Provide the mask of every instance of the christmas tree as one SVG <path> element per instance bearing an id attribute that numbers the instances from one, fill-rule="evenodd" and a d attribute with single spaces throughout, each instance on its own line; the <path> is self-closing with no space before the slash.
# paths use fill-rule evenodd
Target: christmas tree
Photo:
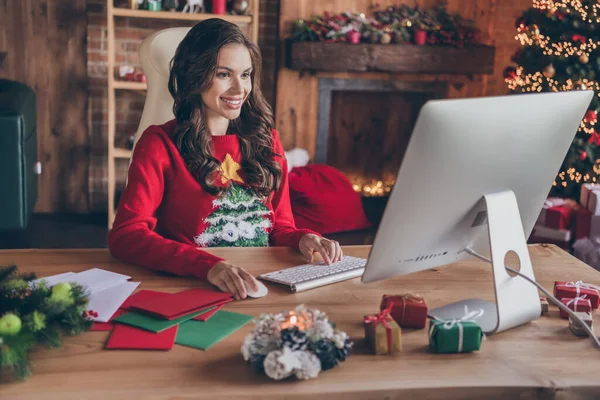
<path id="1" fill-rule="evenodd" d="M 237 172 L 241 167 L 237 164 L 228 153 L 221 166 L 222 183 L 229 185 L 221 196 L 213 202 L 214 212 L 207 217 L 205 221 L 208 225 L 205 231 L 195 237 L 195 243 L 202 247 L 264 247 L 268 245 L 268 234 L 266 230 L 271 227 L 271 220 L 267 217 L 272 213 L 260 200 L 251 189 L 235 183 L 236 182 L 244 183 L 242 179 Z"/>
<path id="2" fill-rule="evenodd" d="M 600 109 L 600 12 L 600 0 L 534 0 L 533 5 L 516 21 L 517 37 L 523 47 L 511 58 L 516 65 L 508 67 L 505 71 L 504 76 L 510 90 L 517 93 L 570 91 L 575 90 L 595 90 L 595 95 L 557 176 L 552 191 L 553 195 L 578 199 L 581 183 L 600 183 L 600 125 L 597 120 Z"/>
<path id="3" fill-rule="evenodd" d="M 65 282 L 57 284 L 49 289 L 43 281 L 38 283 L 34 282 L 35 274 L 17 274 L 17 266 L 0 267 L 0 368 L 11 370 L 17 378 L 24 379 L 30 374 L 28 358 L 29 352 L 39 344 L 51 347 L 60 347 L 62 343 L 61 334 L 75 335 L 88 330 L 92 323 L 88 316 L 95 313 L 87 310 L 88 298 L 82 287 L 78 285 Z"/>

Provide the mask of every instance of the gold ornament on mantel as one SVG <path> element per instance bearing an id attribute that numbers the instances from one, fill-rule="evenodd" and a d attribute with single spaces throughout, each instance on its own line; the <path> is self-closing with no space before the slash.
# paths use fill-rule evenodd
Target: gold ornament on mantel
<path id="1" fill-rule="evenodd" d="M 553 64 L 549 64 L 548 67 L 547 65 L 543 71 L 544 76 L 547 78 L 552 78 L 554 77 L 556 73 L 556 69 L 554 68 Z"/>
<path id="2" fill-rule="evenodd" d="M 579 60 L 582 64 L 587 64 L 589 61 L 589 57 L 586 53 L 580 55 Z"/>
<path id="3" fill-rule="evenodd" d="M 384 33 L 381 35 L 380 42 L 382 44 L 388 44 L 390 43 L 392 38 L 390 34 L 388 33 Z"/>

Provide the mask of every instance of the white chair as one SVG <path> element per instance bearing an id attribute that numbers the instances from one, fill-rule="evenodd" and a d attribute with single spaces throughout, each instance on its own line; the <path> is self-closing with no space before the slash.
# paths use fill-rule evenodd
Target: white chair
<path id="1" fill-rule="evenodd" d="M 168 90 L 168 84 L 170 68 L 170 63 L 175 54 L 177 47 L 191 28 L 187 27 L 179 27 L 166 29 L 156 32 L 144 39 L 139 52 L 141 66 L 143 71 L 146 76 L 147 88 L 145 103 L 140 123 L 135 136 L 134 142 L 134 146 L 141 135 L 148 126 L 162 124 L 174 118 L 173 109 L 173 99 Z"/>

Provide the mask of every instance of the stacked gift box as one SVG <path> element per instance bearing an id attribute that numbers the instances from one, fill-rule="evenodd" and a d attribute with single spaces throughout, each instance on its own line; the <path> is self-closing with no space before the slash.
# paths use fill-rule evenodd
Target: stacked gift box
<path id="1" fill-rule="evenodd" d="M 592 265 L 589 261 L 599 259 L 600 239 L 600 184 L 585 184 L 581 186 L 580 203 L 572 199 L 549 197 L 545 202 L 529 240 L 530 243 L 550 243 L 572 252 L 578 257 Z"/>
<path id="2" fill-rule="evenodd" d="M 535 225 L 529 241 L 531 243 L 549 243 L 554 244 L 568 251 L 570 250 L 573 239 L 578 235 L 577 228 L 578 214 L 582 208 L 575 200 L 550 197 L 545 202 L 542 210 Z"/>
<path id="3" fill-rule="evenodd" d="M 597 269 L 600 269 L 600 184 L 584 184 L 581 188 L 581 194 L 580 198 L 581 206 L 576 212 L 574 220 L 575 232 L 573 248 L 574 255 L 578 258 Z"/>

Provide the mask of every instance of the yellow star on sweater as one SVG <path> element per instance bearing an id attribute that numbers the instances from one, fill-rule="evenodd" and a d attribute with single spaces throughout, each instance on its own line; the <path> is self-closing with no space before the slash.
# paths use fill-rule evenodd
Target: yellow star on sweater
<path id="1" fill-rule="evenodd" d="M 222 174 L 221 179 L 223 184 L 224 184 L 231 180 L 237 181 L 241 183 L 244 183 L 243 179 L 239 176 L 237 172 L 242 167 L 238 163 L 234 161 L 230 154 L 228 153 L 225 158 L 221 165 L 221 170 Z"/>

